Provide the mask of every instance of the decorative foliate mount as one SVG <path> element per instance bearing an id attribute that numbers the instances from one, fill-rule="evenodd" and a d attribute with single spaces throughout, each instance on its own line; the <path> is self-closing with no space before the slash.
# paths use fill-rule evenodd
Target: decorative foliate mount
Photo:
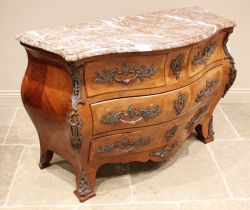
<path id="1" fill-rule="evenodd" d="M 213 129 L 213 117 L 211 117 L 209 122 L 208 129 L 208 134 L 211 138 L 215 133 Z"/>
<path id="2" fill-rule="evenodd" d="M 105 145 L 99 147 L 97 150 L 98 153 L 107 153 L 115 151 L 117 151 L 121 153 L 127 153 L 131 151 L 132 150 L 143 147 L 151 143 L 151 138 L 149 137 L 142 137 L 138 139 L 131 140 L 127 138 L 125 138 L 120 141 L 113 143 L 109 144 L 105 144 Z"/>
<path id="3" fill-rule="evenodd" d="M 177 115 L 179 115 L 181 113 L 185 106 L 187 100 L 186 95 L 182 93 L 183 94 L 180 94 L 176 100 L 174 102 L 174 108 Z"/>
<path id="4" fill-rule="evenodd" d="M 82 171 L 80 177 L 80 183 L 79 187 L 78 192 L 80 196 L 85 196 L 91 193 L 92 191 L 89 189 L 88 184 L 88 183 L 85 172 Z"/>
<path id="5" fill-rule="evenodd" d="M 226 84 L 223 97 L 224 97 L 229 89 L 230 89 L 234 82 L 236 78 L 237 72 L 237 70 L 235 68 L 235 63 L 233 58 L 229 52 L 227 46 L 227 44 L 230 33 L 231 33 L 233 32 L 228 32 L 224 40 L 223 47 L 224 45 L 224 51 L 226 55 L 226 57 L 230 59 L 229 76 L 229 80 Z"/>
<path id="6" fill-rule="evenodd" d="M 198 52 L 194 58 L 192 62 L 193 65 L 198 65 L 203 63 L 211 57 L 211 56 L 214 52 L 217 46 L 215 42 L 213 42 L 211 43 L 207 46 L 204 48 L 202 52 Z"/>
<path id="7" fill-rule="evenodd" d="M 206 109 L 207 111 L 208 105 L 205 105 L 201 107 L 200 106 L 199 110 L 198 110 L 187 124 L 185 127 L 185 129 L 190 129 L 199 119 L 202 114 L 205 113 Z"/>
<path id="8" fill-rule="evenodd" d="M 178 147 L 178 142 L 175 143 L 170 145 L 169 145 L 162 149 L 162 150 L 151 153 L 151 156 L 156 157 L 160 157 L 164 159 L 166 158 L 173 148 L 174 149 L 177 145 Z"/>
<path id="9" fill-rule="evenodd" d="M 180 73 L 184 63 L 184 54 L 179 54 L 178 56 L 171 61 L 170 68 L 172 70 L 176 77 L 176 79 L 179 79 Z"/>
<path id="10" fill-rule="evenodd" d="M 71 105 L 71 110 L 69 114 L 69 118 L 68 121 L 70 125 L 71 131 L 72 139 L 71 143 L 72 147 L 78 151 L 80 151 L 82 140 L 81 129 L 82 121 L 77 109 L 78 104 L 83 103 L 84 103 L 81 92 L 82 84 L 81 78 L 80 76 L 80 72 L 78 69 L 82 67 L 77 67 L 73 64 L 69 65 L 72 76 L 72 86 Z"/>
<path id="11" fill-rule="evenodd" d="M 178 126 L 176 125 L 174 126 L 166 132 L 166 133 L 165 137 L 167 141 L 170 141 L 175 135 L 178 129 Z"/>
<path id="12" fill-rule="evenodd" d="M 142 81 L 146 78 L 151 78 L 157 71 L 157 67 L 154 65 L 147 66 L 145 65 L 139 66 L 135 66 L 131 67 L 129 64 L 123 63 L 125 64 L 122 64 L 121 68 L 116 68 L 111 70 L 107 70 L 105 69 L 101 72 L 96 72 L 96 76 L 94 81 L 99 84 L 108 84 L 112 85 L 113 83 L 114 82 L 119 83 L 125 85 L 127 85 L 134 80 L 138 79 Z"/>
<path id="13" fill-rule="evenodd" d="M 199 92 L 196 97 L 195 102 L 197 103 L 201 101 L 202 101 L 202 99 L 210 94 L 211 94 L 213 88 L 218 84 L 219 80 L 218 79 L 214 79 L 212 80 L 206 81 L 206 87 Z"/>
<path id="14" fill-rule="evenodd" d="M 150 106 L 145 108 L 138 109 L 133 107 L 135 106 L 131 105 L 130 105 L 126 111 L 122 111 L 110 112 L 102 116 L 101 121 L 100 119 L 101 124 L 109 125 L 111 124 L 126 123 L 132 125 L 134 125 L 143 120 L 146 121 L 157 116 L 161 113 L 162 110 L 160 109 L 158 105 L 153 107 L 154 106 Z M 127 120 L 124 118 L 133 118 L 137 116 L 138 117 L 137 119 Z"/>

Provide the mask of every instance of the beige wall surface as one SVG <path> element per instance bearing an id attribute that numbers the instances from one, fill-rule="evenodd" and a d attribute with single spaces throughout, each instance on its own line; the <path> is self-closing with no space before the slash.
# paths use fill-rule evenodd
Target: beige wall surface
<path id="1" fill-rule="evenodd" d="M 1 48 L 0 53 L 0 93 L 8 94 L 10 92 L 18 93 L 20 88 L 22 78 L 26 68 L 27 60 L 25 51 L 14 38 L 16 33 L 27 30 L 36 29 L 61 25 L 73 24 L 79 22 L 89 21 L 118 16 L 133 15 L 140 13 L 160 10 L 190 6 L 199 6 L 222 16 L 227 17 L 236 21 L 237 26 L 231 36 L 228 44 L 230 48 L 231 53 L 235 59 L 238 74 L 237 79 L 232 89 L 238 91 L 246 91 L 250 97 L 250 71 L 248 65 L 250 59 L 249 55 L 250 49 L 250 0 L 244 0 L 188 0 L 184 1 L 178 0 L 123 0 L 93 0 L 89 1 L 83 0 L 20 0 L 0 0 L 0 44 Z"/>

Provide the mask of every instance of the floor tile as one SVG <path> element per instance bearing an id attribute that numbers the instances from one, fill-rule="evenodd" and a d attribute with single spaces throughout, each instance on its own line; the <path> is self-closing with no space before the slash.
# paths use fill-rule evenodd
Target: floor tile
<path id="1" fill-rule="evenodd" d="M 87 207 L 83 206 L 78 208 L 77 210 L 129 210 L 142 210 L 140 209 L 147 210 L 176 210 L 178 209 L 176 204 L 139 204 L 135 205 L 131 204 L 132 205 L 126 205 L 122 204 L 124 205 L 105 206 L 101 206 Z"/>
<path id="2" fill-rule="evenodd" d="M 236 129 L 241 137 L 244 138 L 250 138 L 250 104 L 223 104 L 221 105 L 223 110 L 228 117 L 230 121 Z"/>
<path id="3" fill-rule="evenodd" d="M 209 145 L 220 168 L 232 193 L 236 197 L 241 197 L 245 198 L 246 197 L 250 198 L 250 166 L 249 162 L 250 158 L 250 141 L 238 141 L 240 142 L 233 141 L 229 141 L 225 142 L 215 141 Z"/>
<path id="4" fill-rule="evenodd" d="M 72 207 L 62 208 L 64 207 L 23 207 L 7 208 L 1 208 L 0 206 L 0 210 L 74 210 L 74 208 Z"/>
<path id="5" fill-rule="evenodd" d="M 8 130 L 9 126 L 0 126 L 0 144 L 3 143 Z"/>
<path id="6" fill-rule="evenodd" d="M 156 201 L 179 200 L 198 199 L 227 198 L 228 194 L 213 161 L 212 160 L 208 151 L 206 145 L 197 140 L 188 140 L 177 153 L 176 155 L 157 169 L 146 171 L 140 173 L 132 174 L 132 178 L 134 194 L 134 200 L 139 201 Z"/>
<path id="7" fill-rule="evenodd" d="M 38 140 L 38 136 L 35 128 L 27 113 L 24 108 L 19 108 L 16 115 L 15 119 L 12 125 L 9 133 L 6 139 L 6 144 L 35 144 L 39 142 Z"/>
<path id="8" fill-rule="evenodd" d="M 219 107 L 220 106 L 217 106 L 213 114 L 213 128 L 215 132 L 214 139 L 215 137 L 215 140 L 235 139 L 239 138 L 238 137 L 236 133 L 234 131 L 229 123 L 226 119 L 224 115 Z"/>
<path id="9" fill-rule="evenodd" d="M 75 176 L 73 172 L 73 168 L 65 161 L 62 161 L 61 157 L 55 156 L 53 159 L 54 164 L 44 170 L 40 170 L 37 165 L 39 157 L 39 145 L 32 145 L 27 149 L 19 166 L 13 189 L 10 195 L 9 205 L 63 205 L 80 204 L 73 192 L 75 189 Z M 130 188 L 128 175 L 123 176 L 97 178 L 96 191 L 97 196 L 84 203 L 105 203 L 126 202 L 130 197 Z"/>
<path id="10" fill-rule="evenodd" d="M 99 204 L 103 203 L 108 204 L 120 202 L 129 202 L 131 198 L 130 181 L 131 178 L 129 176 L 131 175 L 122 175 L 124 176 L 110 177 L 102 178 L 98 178 L 96 182 L 96 189 L 95 187 L 96 196 L 91 199 L 86 201 L 85 203 L 88 204 Z"/>
<path id="11" fill-rule="evenodd" d="M 17 108 L 0 107 L 0 144 L 3 143 L 4 140 L 6 136 L 8 130 Z"/>
<path id="12" fill-rule="evenodd" d="M 3 145 L 1 146 L 0 147 L 0 204 L 1 206 L 4 202 L 6 198 L 9 188 L 15 172 L 17 165 L 19 159 L 23 148 L 22 146 L 11 146 Z"/>
<path id="13" fill-rule="evenodd" d="M 207 201 L 203 202 L 199 202 L 185 203 L 180 205 L 180 210 L 219 210 L 249 210 L 250 208 L 250 201 L 208 201 L 210 202 Z"/>
<path id="14" fill-rule="evenodd" d="M 18 108 L 0 107 L 0 126 L 6 126 L 10 124 L 17 109 Z"/>
<path id="15" fill-rule="evenodd" d="M 37 205 L 41 206 L 43 205 L 66 204 L 79 203 L 73 195 L 74 186 L 75 186 L 73 170 L 67 163 L 63 161 L 56 155 L 53 161 L 55 161 L 59 164 L 54 164 L 50 167 L 43 170 L 40 170 L 38 166 L 39 154 L 39 145 L 34 145 L 27 148 L 20 163 L 9 199 L 8 205 Z"/>

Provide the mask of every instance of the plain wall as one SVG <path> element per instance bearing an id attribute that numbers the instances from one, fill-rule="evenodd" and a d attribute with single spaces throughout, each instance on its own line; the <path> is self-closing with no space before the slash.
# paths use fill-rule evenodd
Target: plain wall
<path id="1" fill-rule="evenodd" d="M 21 83 L 27 64 L 27 59 L 25 51 L 15 39 L 15 34 L 23 31 L 43 28 L 61 25 L 73 24 L 79 22 L 89 21 L 112 17 L 128 15 L 134 15 L 139 13 L 189 6 L 199 6 L 222 16 L 227 17 L 236 21 L 237 25 L 233 33 L 230 37 L 228 45 L 231 53 L 235 59 L 236 65 L 238 72 L 236 81 L 232 89 L 235 90 L 244 90 L 250 92 L 250 71 L 248 67 L 250 47 L 250 1 L 244 0 L 203 0 L 205 1 L 197 0 L 144 0 L 93 0 L 89 1 L 79 0 L 44 0 L 40 1 L 34 0 L 0 0 L 0 25 L 1 35 L 0 44 L 1 47 L 0 54 L 1 63 L 0 68 L 0 93 L 19 92 Z"/>

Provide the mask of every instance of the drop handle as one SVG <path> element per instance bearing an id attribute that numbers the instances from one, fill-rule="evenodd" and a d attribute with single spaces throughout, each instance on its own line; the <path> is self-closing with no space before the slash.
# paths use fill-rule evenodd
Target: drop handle
<path id="1" fill-rule="evenodd" d="M 128 124 L 132 126 L 142 121 L 142 120 L 146 121 L 159 115 L 161 112 L 162 111 L 159 105 L 155 106 L 147 106 L 149 107 L 139 109 L 134 107 L 133 105 L 130 105 L 126 111 L 122 111 L 108 112 L 107 114 L 103 115 L 100 121 L 101 124 L 105 124 L 106 125 L 123 123 Z M 131 120 L 126 119 L 128 118 L 131 118 Z M 133 119 L 136 117 L 138 117 L 137 119 Z"/>

